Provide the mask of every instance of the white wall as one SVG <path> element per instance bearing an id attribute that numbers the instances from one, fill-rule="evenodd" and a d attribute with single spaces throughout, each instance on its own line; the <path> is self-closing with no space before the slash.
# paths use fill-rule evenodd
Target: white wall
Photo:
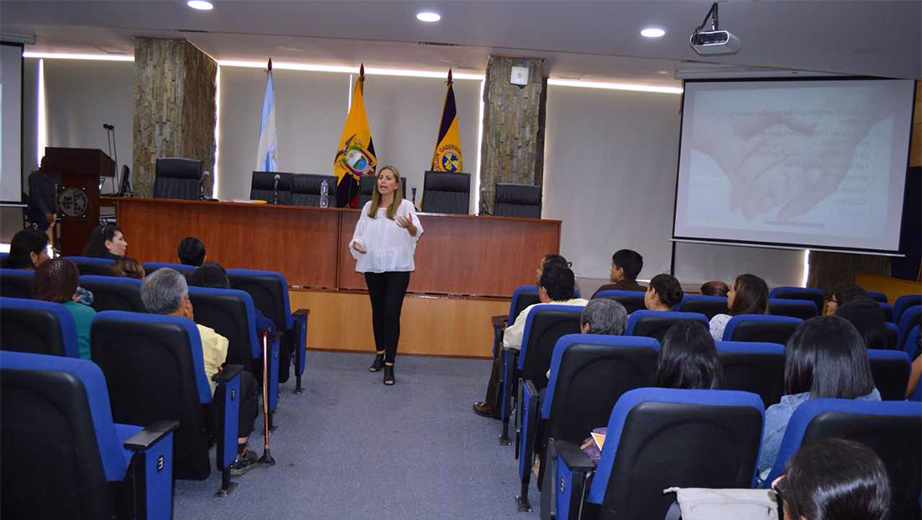
<path id="1" fill-rule="evenodd" d="M 333 174 L 333 160 L 346 118 L 353 75 L 340 73 L 282 70 L 273 72 L 276 93 L 279 170 L 287 172 Z M 367 75 L 365 82 L 365 104 L 379 165 L 392 164 L 407 178 L 407 188 L 418 187 L 417 201 L 421 200 L 423 173 L 429 166 L 437 135 L 446 88 L 442 79 Z M 220 70 L 219 177 L 218 198 L 248 198 L 257 145 L 260 113 L 265 89 L 265 72 L 259 69 L 224 66 Z M 480 83 L 472 80 L 457 80 L 454 85 L 466 171 L 475 172 L 477 154 L 476 145 Z"/>
<path id="2" fill-rule="evenodd" d="M 122 164 L 131 167 L 133 154 L 133 120 L 134 62 L 84 61 L 60 59 L 44 59 L 44 66 L 47 132 L 47 147 L 95 148 L 108 153 L 107 135 L 103 123 L 113 124 L 115 128 L 118 158 L 117 170 L 120 174 Z M 103 193 L 115 191 L 114 181 L 108 178 Z"/>
<path id="3" fill-rule="evenodd" d="M 670 269 L 672 249 L 671 237 L 681 98 L 676 95 L 551 86 L 548 93 L 544 217 L 563 220 L 562 253 L 572 261 L 585 294 L 607 279 L 612 252 L 620 248 L 636 249 L 645 258 L 642 280 Z M 107 149 L 103 122 L 116 124 L 120 164 L 131 164 L 134 63 L 44 59 L 49 146 L 68 146 Z M 332 173 L 332 159 L 346 117 L 351 78 L 350 74 L 275 70 L 280 170 L 303 173 Z M 408 188 L 418 186 L 417 201 L 422 197 L 423 172 L 429 167 L 445 94 L 444 80 L 368 75 L 366 81 L 366 107 L 380 165 L 395 164 L 407 178 Z M 222 198 L 247 198 L 255 159 L 261 106 L 265 87 L 265 72 L 257 68 L 220 67 L 219 184 L 217 195 Z M 771 285 L 800 285 L 804 252 L 741 247 L 677 243 L 675 256 L 676 276 L 689 287 L 714 279 L 731 280 L 747 271 L 762 276 Z M 457 79 L 454 85 L 466 171 L 476 172 L 480 81 Z M 37 60 L 27 58 L 24 72 L 23 159 L 26 172 L 35 167 Z"/>
<path id="4" fill-rule="evenodd" d="M 677 95 L 552 86 L 548 90 L 546 155 L 543 217 L 563 220 L 561 252 L 572 264 L 578 277 L 607 279 L 613 252 L 623 248 L 634 249 L 644 257 L 644 267 L 639 278 L 646 279 L 670 269 L 672 219 L 679 133 L 681 97 Z"/>

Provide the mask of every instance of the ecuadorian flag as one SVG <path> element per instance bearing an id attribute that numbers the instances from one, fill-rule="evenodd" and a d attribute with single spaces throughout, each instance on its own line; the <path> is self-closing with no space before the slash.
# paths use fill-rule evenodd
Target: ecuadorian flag
<path id="1" fill-rule="evenodd" d="M 356 207 L 359 190 L 359 180 L 361 175 L 374 175 L 376 170 L 376 156 L 363 100 L 364 66 L 360 67 L 360 74 L 354 88 L 351 105 L 342 134 L 334 161 L 334 173 L 337 177 L 336 196 L 336 206 L 341 207 Z"/>
<path id="2" fill-rule="evenodd" d="M 456 107 L 452 84 L 452 72 L 448 70 L 447 91 L 437 140 L 431 166 L 431 171 L 463 172 L 463 159 L 460 144 Z"/>

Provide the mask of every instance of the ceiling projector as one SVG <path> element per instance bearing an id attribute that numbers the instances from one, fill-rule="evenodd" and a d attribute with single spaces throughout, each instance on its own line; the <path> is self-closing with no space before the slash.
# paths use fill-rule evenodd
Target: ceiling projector
<path id="1" fill-rule="evenodd" d="M 718 12 L 718 3 L 714 2 L 701 25 L 696 28 L 688 40 L 690 44 L 697 54 L 702 55 L 721 55 L 734 54 L 738 52 L 740 47 L 740 39 L 728 31 L 719 29 Z M 711 20 L 711 30 L 706 31 L 702 30 Z"/>
<path id="2" fill-rule="evenodd" d="M 740 39 L 728 31 L 722 30 L 715 30 L 713 31 L 706 31 L 696 32 L 691 35 L 689 39 L 690 44 L 695 51 L 700 55 L 715 55 L 734 54 L 738 52 L 740 47 Z"/>

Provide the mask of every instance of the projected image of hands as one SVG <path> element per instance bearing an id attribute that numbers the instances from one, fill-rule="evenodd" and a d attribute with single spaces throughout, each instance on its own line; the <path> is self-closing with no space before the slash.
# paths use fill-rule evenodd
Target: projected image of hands
<path id="1" fill-rule="evenodd" d="M 885 110 L 875 109 L 873 99 L 863 99 L 854 92 L 839 99 L 828 99 L 816 109 L 800 110 L 776 106 L 758 109 L 726 110 L 717 114 L 712 107 L 704 106 L 695 133 L 696 148 L 709 155 L 720 167 L 730 184 L 728 210 L 739 210 L 747 220 L 773 212 L 777 223 L 785 223 L 809 211 L 838 191 L 849 172 L 859 177 L 870 169 L 868 158 L 881 159 L 881 153 L 870 149 L 869 142 L 859 151 L 859 144 L 866 140 L 873 125 L 887 115 Z"/>

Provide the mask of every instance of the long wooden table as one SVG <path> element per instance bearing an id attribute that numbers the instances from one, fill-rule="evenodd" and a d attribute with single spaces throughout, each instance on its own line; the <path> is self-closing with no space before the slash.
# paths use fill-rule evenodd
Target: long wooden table
<path id="1" fill-rule="evenodd" d="M 196 236 L 206 244 L 207 258 L 219 262 L 226 267 L 274 270 L 284 273 L 290 285 L 308 288 L 365 290 L 364 276 L 355 272 L 355 262 L 347 248 L 360 215 L 358 210 L 244 203 L 140 198 L 110 199 L 117 207 L 117 220 L 129 244 L 128 255 L 143 261 L 177 262 L 177 245 L 184 236 Z M 415 255 L 416 270 L 411 277 L 409 291 L 419 293 L 508 298 L 517 286 L 533 282 L 535 269 L 544 254 L 559 252 L 562 221 L 480 216 L 430 214 L 420 213 L 419 217 L 424 230 Z"/>

